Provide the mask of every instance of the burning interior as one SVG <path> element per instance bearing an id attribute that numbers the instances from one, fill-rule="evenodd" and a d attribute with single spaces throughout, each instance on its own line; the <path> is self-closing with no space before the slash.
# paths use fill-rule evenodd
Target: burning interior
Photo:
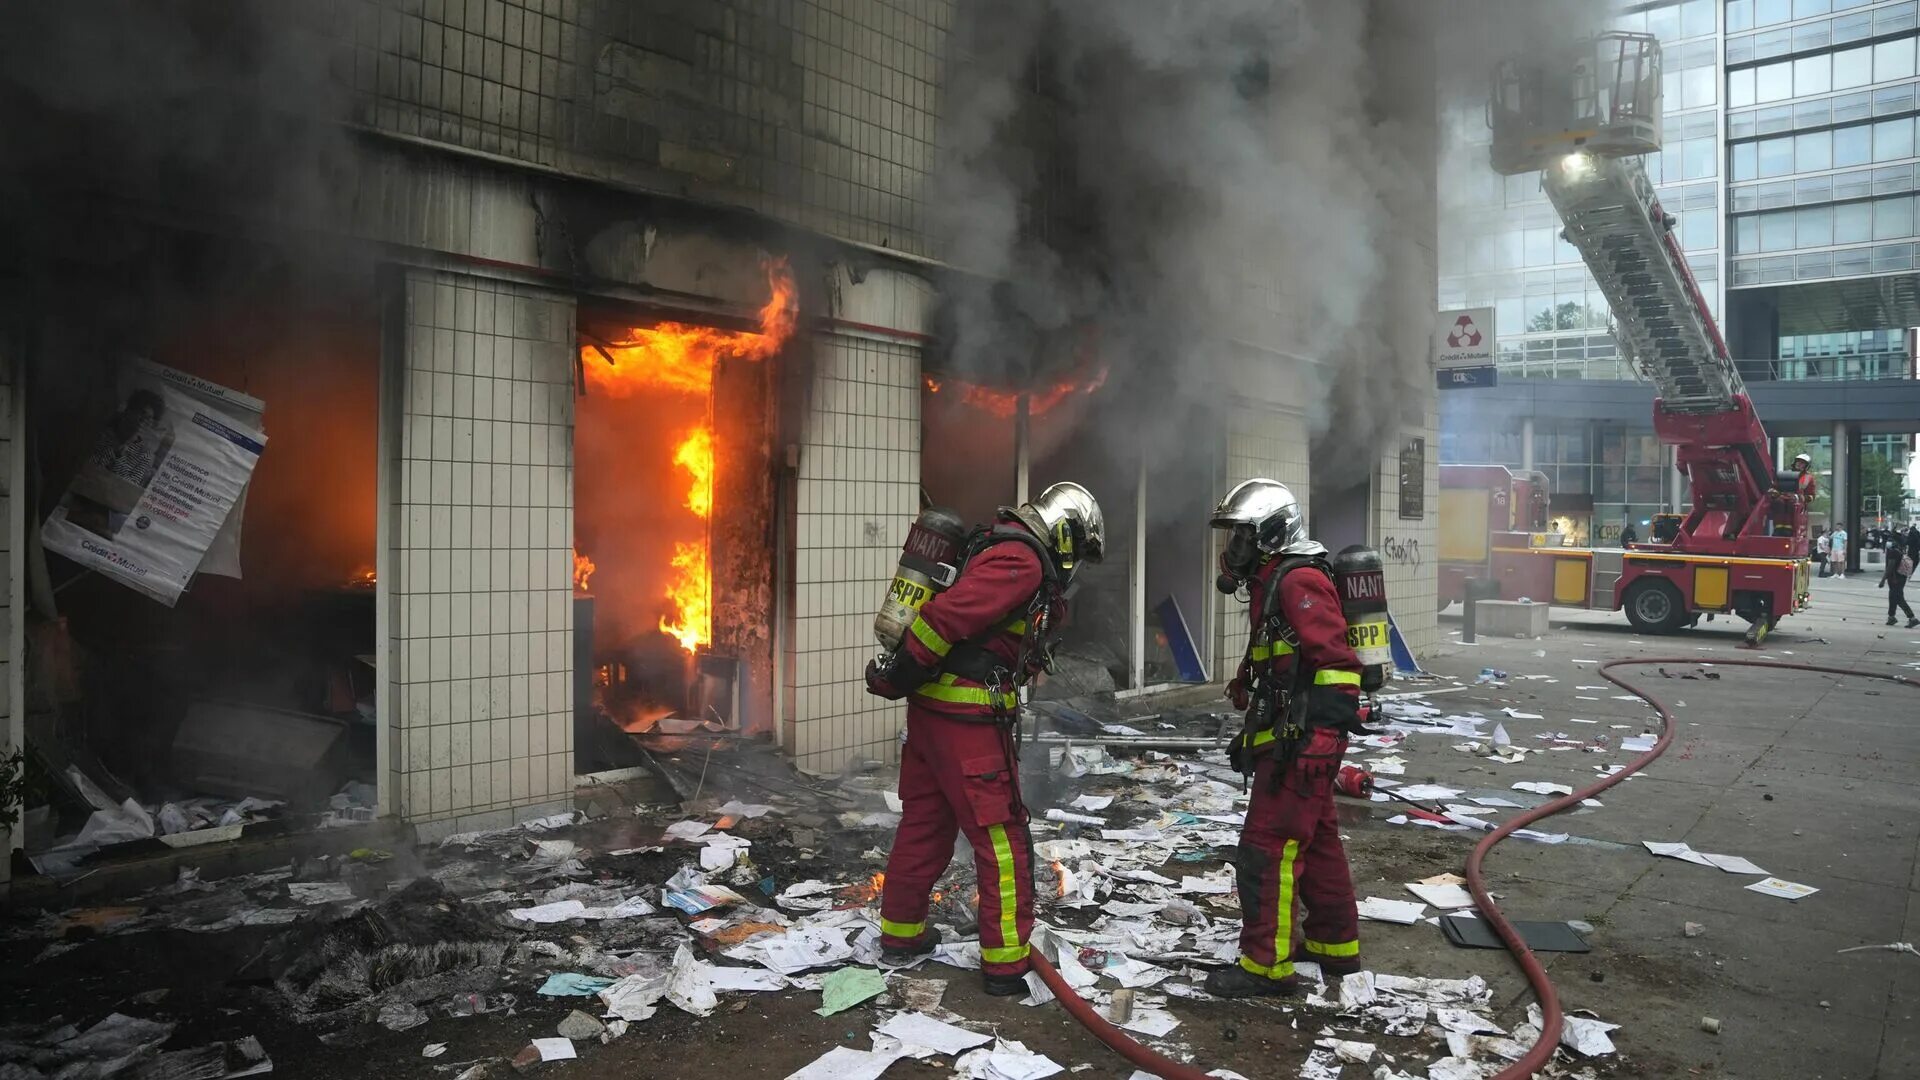
<path id="1" fill-rule="evenodd" d="M 771 727 L 773 568 L 765 553 L 771 546 L 774 492 L 772 436 L 778 361 L 793 334 L 796 310 L 793 276 L 783 259 L 766 264 L 767 300 L 750 325 L 732 326 L 609 310 L 583 311 L 575 437 L 575 562 L 576 764 L 584 772 L 632 763 L 634 742 L 670 747 L 697 733 L 750 733 Z"/>

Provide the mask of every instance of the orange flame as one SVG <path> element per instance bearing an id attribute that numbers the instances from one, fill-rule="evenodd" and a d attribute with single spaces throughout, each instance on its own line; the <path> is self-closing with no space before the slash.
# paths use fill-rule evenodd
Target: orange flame
<path id="1" fill-rule="evenodd" d="M 589 582 L 592 575 L 597 568 L 591 558 L 580 553 L 576 549 L 573 553 L 573 585 L 576 593 L 585 594 L 590 590 Z"/>
<path id="2" fill-rule="evenodd" d="M 958 388 L 961 402 L 1002 419 L 1012 418 L 1016 413 L 1023 393 L 1027 398 L 1029 417 L 1041 416 L 1071 398 L 1091 395 L 1103 386 L 1109 371 L 1103 366 L 1090 378 L 1082 380 L 1078 372 L 1063 378 L 1046 387 L 1023 391 L 1000 388 L 950 379 L 942 380 L 929 375 L 923 377 L 924 386 L 935 395 L 943 392 L 950 383 Z"/>
<path id="3" fill-rule="evenodd" d="M 1051 865 L 1056 881 L 1056 897 L 1063 897 L 1067 895 L 1067 879 L 1068 875 L 1066 869 L 1060 861 L 1052 861 Z"/>
<path id="4" fill-rule="evenodd" d="M 796 284 L 785 258 L 767 261 L 770 298 L 760 311 L 760 332 L 733 331 L 676 322 L 627 329 L 624 341 L 581 348 L 589 391 L 613 397 L 627 397 L 639 388 L 663 388 L 689 394 L 711 395 L 716 368 L 722 359 L 762 360 L 775 354 L 796 328 Z M 706 523 L 713 513 L 716 455 L 711 419 L 694 428 L 674 450 L 673 463 L 688 473 L 691 481 L 684 504 L 701 522 L 699 541 L 676 541 L 665 596 L 671 610 L 660 618 L 659 627 L 691 652 L 711 640 L 711 574 Z M 576 555 L 576 579 L 579 589 L 585 587 Z"/>

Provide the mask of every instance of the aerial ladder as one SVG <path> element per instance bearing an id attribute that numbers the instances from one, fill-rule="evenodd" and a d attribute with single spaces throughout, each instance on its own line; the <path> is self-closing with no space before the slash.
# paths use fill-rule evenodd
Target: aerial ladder
<path id="1" fill-rule="evenodd" d="M 1641 159 L 1661 146 L 1661 58 L 1659 42 L 1650 35 L 1610 31 L 1563 50 L 1537 52 L 1499 64 L 1488 104 L 1492 166 L 1504 176 L 1540 171 L 1542 188 L 1611 308 L 1616 345 L 1635 371 L 1656 387 L 1653 424 L 1659 442 L 1675 447 L 1676 466 L 1689 482 L 1693 503 L 1668 541 L 1630 544 L 1621 553 L 1594 552 L 1589 601 L 1624 607 L 1636 627 L 1652 632 L 1678 629 L 1707 612 L 1732 612 L 1750 621 L 1749 642 L 1757 644 L 1781 617 L 1807 605 L 1808 509 L 1792 474 L 1777 473 L 1768 438 L 1679 244 L 1675 218 L 1664 211 Z"/>

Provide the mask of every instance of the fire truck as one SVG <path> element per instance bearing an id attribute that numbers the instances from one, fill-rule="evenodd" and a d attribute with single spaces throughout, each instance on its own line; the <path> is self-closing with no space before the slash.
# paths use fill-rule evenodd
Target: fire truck
<path id="1" fill-rule="evenodd" d="M 1641 159 L 1661 146 L 1661 53 L 1651 35 L 1609 31 L 1564 50 L 1545 50 L 1499 64 L 1488 103 L 1492 167 L 1504 176 L 1540 172 L 1542 188 L 1611 308 L 1617 346 L 1639 375 L 1655 384 L 1654 430 L 1690 483 L 1691 507 L 1677 522 L 1664 522 L 1659 536 L 1618 549 L 1573 548 L 1545 529 L 1543 477 L 1456 473 L 1457 488 L 1442 479 L 1442 600 L 1460 597 L 1467 577 L 1499 582 L 1500 597 L 1625 612 L 1636 629 L 1648 633 L 1676 631 L 1711 613 L 1734 613 L 1749 622 L 1748 643 L 1757 645 L 1784 616 L 1804 610 L 1809 601 L 1807 508 L 1790 473 L 1777 472 L 1767 436 L 1677 240 L 1674 218 L 1663 209 Z M 1448 522 L 1450 506 L 1464 516 Z"/>

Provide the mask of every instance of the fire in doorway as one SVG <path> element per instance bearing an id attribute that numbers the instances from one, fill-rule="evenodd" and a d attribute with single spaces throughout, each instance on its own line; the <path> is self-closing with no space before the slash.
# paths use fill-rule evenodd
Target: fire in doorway
<path id="1" fill-rule="evenodd" d="M 587 661 L 593 673 L 591 695 L 614 722 L 630 732 L 664 730 L 713 718 L 737 722 L 727 706 L 709 708 L 711 673 L 737 661 L 714 624 L 726 614 L 726 597 L 714 596 L 716 575 L 731 585 L 728 573 L 715 571 L 715 535 L 740 530 L 756 508 L 726 505 L 736 490 L 725 480 L 729 469 L 752 469 L 762 448 L 739 438 L 742 410 L 764 410 L 765 404 L 733 394 L 742 368 L 759 368 L 778 353 L 795 330 L 795 281 L 784 259 L 765 266 L 770 295 L 752 331 L 670 321 L 586 334 L 580 356 L 586 384 L 576 429 L 575 592 L 590 624 Z"/>

